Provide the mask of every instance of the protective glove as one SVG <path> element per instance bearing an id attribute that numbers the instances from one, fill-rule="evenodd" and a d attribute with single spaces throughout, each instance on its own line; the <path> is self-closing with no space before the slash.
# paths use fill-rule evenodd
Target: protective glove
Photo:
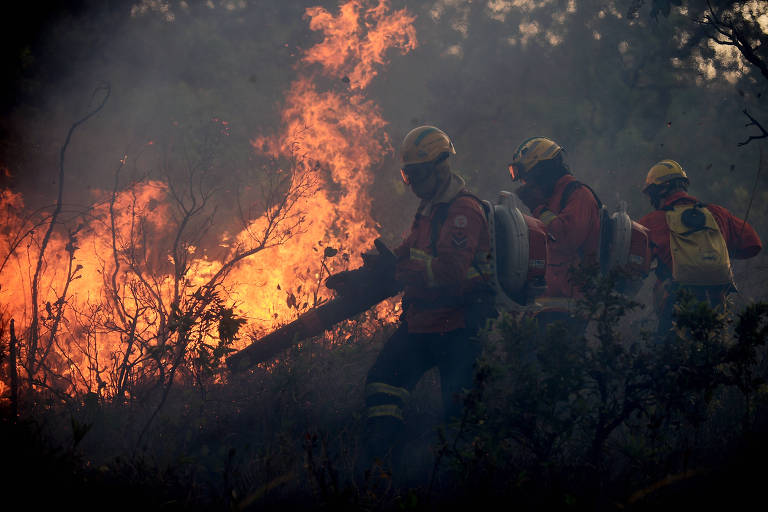
<path id="1" fill-rule="evenodd" d="M 359 278 L 359 272 L 351 271 L 343 271 L 336 274 L 334 274 L 328 277 L 325 282 L 325 286 L 330 289 L 335 291 L 340 295 L 349 295 L 354 290 L 357 285 L 357 281 Z"/>
<path id="2" fill-rule="evenodd" d="M 378 252 L 368 251 L 361 254 L 363 261 L 364 266 L 372 267 L 375 268 L 381 264 L 381 256 Z"/>
<path id="3" fill-rule="evenodd" d="M 551 211 L 545 208 L 540 207 L 538 211 L 534 212 L 534 216 L 543 222 L 546 227 L 558 216 Z"/>
<path id="4" fill-rule="evenodd" d="M 399 286 L 395 281 L 395 256 L 381 239 L 376 239 L 374 243 L 377 252 L 369 251 L 362 254 L 364 265 L 358 269 L 343 271 L 328 277 L 325 282 L 326 287 L 337 292 L 337 294 L 349 296 L 362 292 L 375 283 L 384 283 L 388 286 Z"/>
<path id="5" fill-rule="evenodd" d="M 381 238 L 374 240 L 375 250 L 368 251 L 362 254 L 364 266 L 369 268 L 374 272 L 378 274 L 381 278 L 388 279 L 394 278 L 394 274 L 396 262 L 396 258 L 394 254 L 386 245 Z"/>

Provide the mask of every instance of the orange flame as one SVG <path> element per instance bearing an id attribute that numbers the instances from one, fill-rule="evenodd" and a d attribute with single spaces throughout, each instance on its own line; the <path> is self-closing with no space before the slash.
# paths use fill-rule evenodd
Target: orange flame
<path id="1" fill-rule="evenodd" d="M 255 149 L 276 158 L 288 158 L 297 148 L 330 177 L 302 207 L 309 221 L 305 234 L 274 250 L 275 260 L 283 262 L 282 267 L 259 270 L 243 265 L 232 279 L 245 284 L 238 287 L 239 296 L 247 305 L 272 304 L 271 315 L 282 319 L 290 315 L 292 289 L 281 293 L 289 299 L 281 301 L 278 287 L 301 286 L 304 293 L 317 287 L 322 271 L 317 262 L 320 258 L 318 246 L 338 248 L 350 256 L 350 261 L 328 261 L 328 270 L 335 272 L 350 263 L 355 267 L 361 263 L 359 252 L 370 247 L 376 235 L 375 223 L 370 214 L 371 198 L 367 190 L 373 180 L 372 169 L 391 148 L 385 129 L 386 124 L 376 104 L 365 97 L 364 90 L 385 63 L 388 50 L 398 47 L 403 54 L 416 46 L 413 18 L 403 9 L 390 14 L 389 2 L 383 1 L 368 9 L 365 2 L 353 0 L 343 4 L 337 17 L 320 7 L 307 8 L 311 29 L 323 32 L 324 39 L 305 53 L 302 63 L 321 64 L 319 73 L 327 75 L 344 74 L 350 78 L 350 91 L 319 90 L 313 74 L 305 70 L 288 91 L 282 116 L 284 128 L 279 136 L 259 136 L 252 141 Z M 325 187 L 331 183 L 341 189 L 332 196 Z"/>
<path id="2" fill-rule="evenodd" d="M 416 36 L 413 24 L 414 18 L 404 9 L 390 14 L 389 1 L 383 0 L 376 7 L 366 8 L 366 2 L 352 0 L 341 6 L 339 15 L 335 17 L 330 13 L 321 7 L 308 8 L 306 14 L 310 19 L 310 29 L 324 32 L 324 40 L 307 51 L 302 61 L 309 63 L 320 63 L 329 74 L 341 74 L 347 77 L 351 88 L 361 90 L 367 87 L 371 81 L 378 73 L 378 69 L 387 63 L 386 55 L 391 48 L 396 47 L 404 54 L 416 47 Z"/>
<path id="3" fill-rule="evenodd" d="M 364 92 L 385 64 L 391 49 L 406 53 L 417 46 L 413 18 L 405 9 L 392 12 L 388 1 L 351 0 L 341 5 L 337 15 L 317 6 L 306 10 L 310 28 L 323 34 L 323 40 L 305 52 L 299 63 L 299 75 L 286 92 L 280 134 L 256 136 L 251 143 L 256 152 L 282 162 L 299 156 L 299 172 L 316 175 L 315 189 L 297 206 L 305 220 L 300 231 L 284 242 L 236 265 L 227 278 L 227 302 L 235 302 L 253 330 L 263 332 L 291 319 L 328 296 L 321 282 L 329 273 L 361 264 L 360 252 L 370 247 L 378 232 L 370 213 L 372 170 L 392 150 L 379 107 Z M 168 184 L 152 181 L 132 186 L 90 209 L 90 222 L 66 234 L 54 232 L 46 250 L 39 288 L 41 334 L 56 331 L 50 345 L 49 364 L 59 375 L 40 374 L 38 381 L 66 392 L 92 391 L 107 396 L 118 395 L 129 377 L 117 371 L 129 359 L 137 372 L 154 361 L 173 356 L 139 351 L 126 341 L 146 334 L 148 341 L 161 330 L 178 333 L 184 320 L 153 310 L 153 303 L 171 304 L 180 291 L 173 267 L 183 261 L 188 267 L 181 285 L 189 290 L 199 289 L 222 269 L 223 262 L 211 259 L 192 244 L 183 245 L 183 254 L 170 249 L 175 227 Z M 0 191 L 0 251 L 0 319 L 16 318 L 16 325 L 30 325 L 32 284 L 46 222 L 26 212 L 21 195 L 6 190 Z M 262 216 L 241 233 L 221 235 L 220 247 L 242 248 L 251 233 L 267 222 Z M 343 75 L 350 85 L 322 90 L 316 78 Z M 396 306 L 390 302 L 379 307 L 380 318 L 393 320 Z M 229 122 L 215 119 L 227 136 Z M 0 379 L 0 394 L 7 387 Z M 238 349 L 248 342 L 240 339 Z"/>

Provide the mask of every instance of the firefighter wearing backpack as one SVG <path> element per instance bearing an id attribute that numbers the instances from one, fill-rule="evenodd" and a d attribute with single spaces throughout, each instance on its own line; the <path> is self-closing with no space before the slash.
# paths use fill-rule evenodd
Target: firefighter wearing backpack
<path id="1" fill-rule="evenodd" d="M 672 326 L 672 315 L 677 292 L 683 287 L 699 300 L 707 302 L 714 307 L 722 307 L 728 293 L 735 290 L 730 262 L 730 258 L 745 259 L 756 256 L 762 248 L 761 242 L 753 227 L 724 208 L 713 204 L 705 204 L 687 193 L 689 178 L 678 162 L 671 160 L 662 160 L 652 166 L 647 175 L 643 191 L 648 197 L 655 210 L 638 221 L 648 229 L 653 256 L 657 261 L 657 281 L 654 288 L 654 303 L 659 320 L 658 333 L 661 340 L 665 339 Z"/>
<path id="2" fill-rule="evenodd" d="M 530 210 L 533 215 L 545 224 L 549 238 L 547 251 L 546 292 L 536 301 L 544 307 L 537 315 L 541 328 L 551 322 L 559 320 L 569 322 L 580 333 L 586 326 L 586 321 L 575 316 L 574 301 L 580 294 L 570 280 L 571 269 L 582 264 L 597 263 L 600 237 L 600 210 L 602 206 L 592 189 L 576 179 L 564 159 L 564 149 L 554 141 L 545 137 L 533 137 L 518 145 L 508 169 L 513 180 L 523 184 L 515 193 Z"/>
<path id="3" fill-rule="evenodd" d="M 434 126 L 420 126 L 407 133 L 401 146 L 402 179 L 421 200 L 409 234 L 395 252 L 397 259 L 395 278 L 404 286 L 403 313 L 399 327 L 382 348 L 366 379 L 367 432 L 367 464 L 385 455 L 393 445 L 403 425 L 403 408 L 416 384 L 426 371 L 437 366 L 440 373 L 443 406 L 446 419 L 457 416 L 462 407 L 455 397 L 464 388 L 470 388 L 473 381 L 474 363 L 481 346 L 474 338 L 477 332 L 494 313 L 489 230 L 485 212 L 479 199 L 467 190 L 463 179 L 451 171 L 449 160 L 456 151 L 448 136 Z"/>

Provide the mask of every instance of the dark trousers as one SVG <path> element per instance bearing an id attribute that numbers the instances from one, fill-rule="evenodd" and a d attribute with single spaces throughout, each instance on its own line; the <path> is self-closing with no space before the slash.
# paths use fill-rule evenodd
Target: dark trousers
<path id="1" fill-rule="evenodd" d="M 404 322 L 387 341 L 379 354 L 366 379 L 366 397 L 367 421 L 365 465 L 371 463 L 377 458 L 384 458 L 391 449 L 401 429 L 403 421 L 403 408 L 413 389 L 424 374 L 433 367 L 437 367 L 440 375 L 441 391 L 445 420 L 460 416 L 463 405 L 458 397 L 462 390 L 471 388 L 474 376 L 474 365 L 481 349 L 480 343 L 475 337 L 476 329 L 459 329 L 445 333 L 409 333 Z"/>
<path id="2" fill-rule="evenodd" d="M 673 326 L 674 308 L 678 302 L 681 295 L 687 293 L 693 296 L 698 301 L 707 303 L 710 307 L 721 310 L 725 308 L 726 300 L 728 293 L 736 289 L 731 285 L 698 286 L 688 285 L 680 285 L 676 283 L 669 282 L 666 286 L 667 287 L 664 300 L 658 312 L 657 342 L 662 342 L 667 339 Z"/>

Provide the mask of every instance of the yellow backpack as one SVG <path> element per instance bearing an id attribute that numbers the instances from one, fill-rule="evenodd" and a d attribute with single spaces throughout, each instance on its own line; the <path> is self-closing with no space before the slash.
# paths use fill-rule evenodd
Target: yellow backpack
<path id="1" fill-rule="evenodd" d="M 732 283 L 732 271 L 726 242 L 712 213 L 702 203 L 674 205 L 666 211 L 666 218 L 670 231 L 670 247 L 672 258 L 672 275 L 675 282 L 685 285 L 724 285 Z"/>

